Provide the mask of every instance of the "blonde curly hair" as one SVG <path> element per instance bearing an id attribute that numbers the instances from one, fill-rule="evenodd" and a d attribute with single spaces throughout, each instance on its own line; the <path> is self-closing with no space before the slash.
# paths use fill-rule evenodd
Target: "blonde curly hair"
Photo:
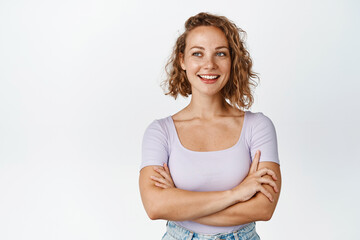
<path id="1" fill-rule="evenodd" d="M 251 89 L 251 86 L 256 87 L 257 83 L 254 79 L 259 79 L 258 75 L 252 71 L 252 61 L 248 51 L 246 50 L 244 41 L 246 36 L 246 32 L 239 28 L 225 16 L 220 16 L 202 12 L 189 18 L 185 23 L 185 32 L 179 36 L 173 49 L 173 51 L 165 67 L 167 77 L 161 84 L 162 88 L 168 90 L 168 92 L 164 94 L 177 98 L 178 94 L 187 97 L 192 94 L 191 85 L 187 78 L 186 73 L 181 67 L 180 62 L 180 58 L 181 54 L 184 54 L 186 43 L 186 38 L 190 31 L 199 26 L 214 26 L 219 28 L 225 35 L 229 44 L 230 55 L 231 59 L 231 66 L 230 77 L 226 85 L 221 90 L 221 94 L 225 100 L 229 100 L 230 105 L 236 108 L 242 109 L 246 109 L 250 108 L 254 101 Z"/>

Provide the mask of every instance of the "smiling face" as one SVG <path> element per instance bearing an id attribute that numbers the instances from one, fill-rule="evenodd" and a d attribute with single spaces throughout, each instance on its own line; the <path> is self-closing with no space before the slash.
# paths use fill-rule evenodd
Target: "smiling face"
<path id="1" fill-rule="evenodd" d="M 180 63 L 183 70 L 186 70 L 186 74 L 192 89 L 192 94 L 203 93 L 201 94 L 213 95 L 219 93 L 221 89 L 225 86 L 230 76 L 231 65 L 231 61 L 229 47 L 227 39 L 224 33 L 219 28 L 212 26 L 199 26 L 189 32 L 186 38 L 186 46 L 184 51 L 184 55 L 180 56 Z"/>

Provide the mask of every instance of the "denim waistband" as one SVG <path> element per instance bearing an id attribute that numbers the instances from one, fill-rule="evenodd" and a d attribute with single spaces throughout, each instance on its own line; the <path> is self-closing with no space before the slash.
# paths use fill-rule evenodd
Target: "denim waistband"
<path id="1" fill-rule="evenodd" d="M 252 235 L 257 235 L 256 233 L 255 226 L 255 222 L 252 222 L 246 225 L 235 231 L 225 233 L 211 234 L 207 234 L 197 233 L 176 224 L 175 222 L 171 221 L 167 221 L 166 227 L 167 229 L 167 234 L 176 239 L 182 239 L 186 240 L 197 239 L 205 240 L 228 239 L 233 239 L 237 240 L 242 239 L 247 239 Z"/>

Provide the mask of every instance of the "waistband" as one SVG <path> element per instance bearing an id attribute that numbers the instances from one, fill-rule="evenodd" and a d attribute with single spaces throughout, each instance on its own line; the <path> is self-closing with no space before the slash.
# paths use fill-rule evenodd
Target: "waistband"
<path id="1" fill-rule="evenodd" d="M 256 223 L 252 222 L 246 225 L 235 231 L 230 232 L 226 233 L 211 234 L 207 234 L 197 233 L 176 224 L 175 222 L 171 221 L 167 221 L 166 227 L 167 229 L 167 233 L 171 236 L 176 239 L 184 239 L 188 240 L 195 239 L 207 240 L 224 239 L 232 239 L 231 237 L 232 235 L 235 240 L 241 239 L 248 235 L 252 235 L 256 232 L 255 227 Z"/>

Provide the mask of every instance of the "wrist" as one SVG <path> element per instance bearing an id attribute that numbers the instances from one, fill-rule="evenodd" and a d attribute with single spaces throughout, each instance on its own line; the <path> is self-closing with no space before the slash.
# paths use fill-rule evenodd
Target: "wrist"
<path id="1" fill-rule="evenodd" d="M 233 205 L 234 204 L 241 202 L 241 198 L 240 200 L 239 197 L 237 195 L 236 191 L 233 189 L 231 189 L 227 191 L 227 195 L 228 194 L 230 199 Z"/>
<path id="2" fill-rule="evenodd" d="M 244 189 L 244 186 L 240 184 L 240 185 L 237 186 L 232 189 L 231 189 L 233 197 L 234 197 L 234 201 L 236 201 L 236 203 L 244 202 L 248 200 L 249 198 L 246 194 L 246 189 Z"/>

